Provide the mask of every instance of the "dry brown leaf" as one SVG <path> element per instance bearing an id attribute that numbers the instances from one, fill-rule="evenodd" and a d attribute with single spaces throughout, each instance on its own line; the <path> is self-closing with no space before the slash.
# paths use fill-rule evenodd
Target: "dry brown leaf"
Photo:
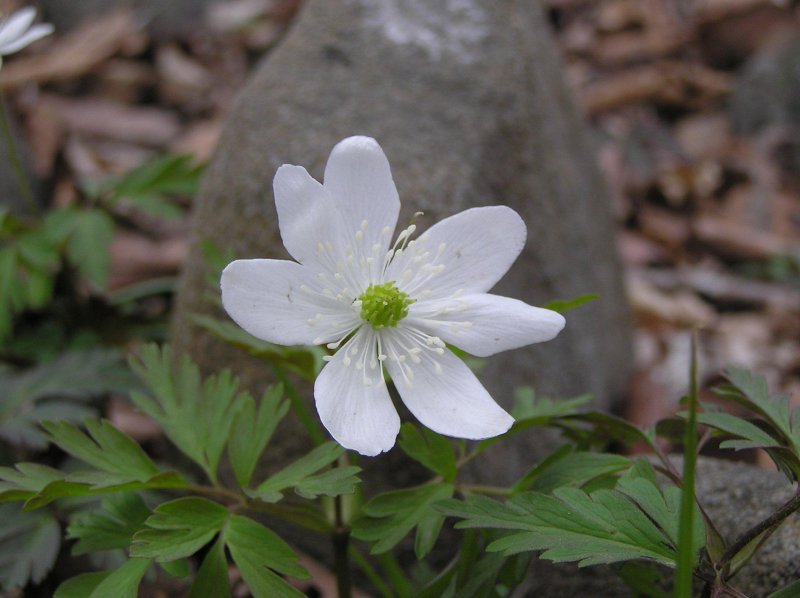
<path id="1" fill-rule="evenodd" d="M 764 308 L 780 313 L 788 313 L 797 312 L 800 305 L 800 291 L 779 284 L 759 281 L 739 277 L 722 270 L 715 264 L 701 263 L 693 266 L 680 265 L 672 270 L 660 269 L 642 269 L 637 272 L 643 279 L 659 288 L 667 290 L 689 287 L 699 294 L 719 303 Z"/>
<path id="2" fill-rule="evenodd" d="M 642 231 L 646 236 L 674 249 L 683 247 L 691 236 L 691 228 L 686 217 L 657 207 L 645 205 L 637 213 L 638 221 Z"/>
<path id="3" fill-rule="evenodd" d="M 136 33 L 137 29 L 132 12 L 128 10 L 119 10 L 104 16 L 89 20 L 85 24 L 62 37 L 57 39 L 48 47 L 46 52 L 31 57 L 21 57 L 4 66 L 0 73 L 0 87 L 5 88 L 15 87 L 28 82 L 40 82 L 73 79 L 85 74 L 115 54 L 125 42 L 126 37 Z"/>
<path id="4" fill-rule="evenodd" d="M 206 97 L 208 90 L 213 86 L 213 80 L 209 71 L 196 60 L 184 52 L 175 43 L 159 47 L 156 54 L 156 65 L 159 81 L 159 90 L 161 97 L 169 103 L 185 104 L 192 108 L 202 107 L 209 102 Z"/>
<path id="5" fill-rule="evenodd" d="M 690 108 L 696 108 L 715 101 L 729 93 L 732 85 L 732 78 L 727 74 L 710 68 L 703 65 L 673 61 L 663 61 L 627 69 L 618 73 L 605 76 L 586 86 L 581 93 L 584 105 L 590 114 L 596 114 L 631 104 L 646 102 L 659 102 L 680 105 Z"/>
<path id="6" fill-rule="evenodd" d="M 191 153 L 197 162 L 205 162 L 210 159 L 217 144 L 222 131 L 223 123 L 220 118 L 211 120 L 195 122 L 186 129 L 182 136 L 177 139 L 170 147 L 170 151 L 178 154 Z"/>
<path id="7" fill-rule="evenodd" d="M 698 326 L 702 327 L 709 326 L 716 320 L 716 312 L 694 293 L 685 289 L 680 289 L 666 293 L 634 273 L 629 273 L 626 279 L 626 285 L 627 295 L 634 313 L 641 318 L 657 320 L 679 326 L 689 327 Z"/>
<path id="8" fill-rule="evenodd" d="M 708 245 L 717 252 L 726 256 L 745 259 L 765 259 L 776 255 L 785 254 L 791 251 L 789 243 L 778 235 L 734 222 L 718 216 L 706 216 L 695 219 L 692 223 L 692 231 L 699 240 Z M 800 251 L 800 240 L 798 240 L 796 250 Z"/>
<path id="9" fill-rule="evenodd" d="M 47 108 L 57 114 L 68 130 L 79 135 L 92 136 L 163 148 L 176 138 L 181 128 L 177 115 L 172 111 L 156 107 L 131 106 L 108 100 L 95 98 L 72 99 L 50 94 L 42 96 L 41 101 Z"/>
<path id="10" fill-rule="evenodd" d="M 126 231 L 119 231 L 115 237 L 110 248 L 111 261 L 110 276 L 108 288 L 114 290 L 151 279 L 176 274 L 182 266 L 188 254 L 188 241 L 183 237 L 161 240 L 154 240 L 137 233 Z"/>

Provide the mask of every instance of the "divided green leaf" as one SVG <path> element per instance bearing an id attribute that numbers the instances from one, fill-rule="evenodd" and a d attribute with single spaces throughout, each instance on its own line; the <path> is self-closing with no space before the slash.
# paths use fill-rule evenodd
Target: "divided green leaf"
<path id="1" fill-rule="evenodd" d="M 89 402 L 93 398 L 111 392 L 126 392 L 135 385 L 135 380 L 116 351 L 105 349 L 67 352 L 50 361 L 20 372 L 0 368 L 0 385 L 4 389 L 3 400 L 0 406 L 0 436 L 12 444 L 21 444 L 39 450 L 46 449 L 47 442 L 38 425 L 42 420 L 62 420 L 77 423 L 95 412 Z"/>
<path id="2" fill-rule="evenodd" d="M 7 590 L 25 587 L 29 582 L 40 583 L 52 568 L 59 551 L 61 543 L 61 528 L 53 514 L 47 512 L 27 513 L 21 512 L 18 505 L 0 505 L 0 588 Z"/>
<path id="3" fill-rule="evenodd" d="M 444 518 L 440 511 L 433 508 L 433 503 L 453 497 L 454 485 L 447 483 L 423 485 L 385 493 L 374 497 L 362 507 L 363 516 L 356 520 L 353 527 L 353 537 L 374 543 L 371 549 L 371 554 L 378 554 L 388 551 L 399 543 L 412 529 L 416 528 L 415 545 L 415 553 L 420 559 L 429 553 L 438 537 Z"/>
<path id="4" fill-rule="evenodd" d="M 550 493 L 556 488 L 564 486 L 583 487 L 592 482 L 598 482 L 605 479 L 613 486 L 616 476 L 627 470 L 631 465 L 631 460 L 623 456 L 606 453 L 597 453 L 581 451 L 576 451 L 572 445 L 565 445 L 551 454 L 536 465 L 512 487 L 512 493 L 531 490 L 543 493 Z"/>
<path id="5" fill-rule="evenodd" d="M 174 361 L 170 347 L 160 348 L 152 344 L 141 347 L 139 360 L 132 360 L 130 365 L 150 390 L 150 395 L 137 392 L 131 394 L 132 400 L 140 409 L 158 422 L 172 442 L 185 454 L 201 466 L 212 481 L 217 481 L 217 469 L 236 414 L 250 395 L 245 392 L 238 392 L 239 383 L 228 370 L 201 381 L 199 369 L 186 355 Z"/>
<path id="6" fill-rule="evenodd" d="M 206 554 L 196 575 L 187 598 L 230 598 L 231 594 L 228 578 L 228 565 L 225 555 L 223 539 L 220 537 Z"/>
<path id="7" fill-rule="evenodd" d="M 242 488 L 248 487 L 257 464 L 278 425 L 287 413 L 289 408 L 288 402 L 282 400 L 283 389 L 280 385 L 266 390 L 257 408 L 254 400 L 246 394 L 240 401 L 240 409 L 233 419 L 230 437 L 228 444 L 228 455 L 237 481 Z"/>
<path id="8" fill-rule="evenodd" d="M 336 443 L 331 441 L 314 448 L 311 452 L 270 477 L 253 490 L 249 494 L 266 502 L 278 502 L 283 496 L 283 492 L 290 488 L 295 488 L 300 494 L 304 491 L 308 494 L 312 494 L 319 489 L 319 483 L 309 479 L 320 470 L 334 462 L 344 453 L 344 449 Z M 337 474 L 329 474 L 328 481 L 348 485 L 347 477 L 352 476 L 359 469 L 341 468 L 348 470 L 345 479 L 337 478 Z M 304 482 L 308 485 L 303 488 Z"/>
<path id="9" fill-rule="evenodd" d="M 190 556 L 209 543 L 214 536 L 221 531 L 229 516 L 228 510 L 217 503 L 198 497 L 187 497 L 178 499 L 159 505 L 145 522 L 145 528 L 135 533 L 131 547 L 131 556 L 138 557 L 152 558 L 159 562 L 167 562 Z"/>
<path id="10" fill-rule="evenodd" d="M 99 551 L 128 548 L 135 533 L 141 530 L 150 514 L 150 510 L 136 492 L 118 492 L 110 495 L 103 499 L 100 510 L 95 509 L 80 512 L 74 515 L 67 529 L 67 537 L 78 541 L 72 546 L 72 554 L 77 555 Z"/>
<path id="11" fill-rule="evenodd" d="M 183 210 L 169 200 L 173 197 L 192 197 L 196 194 L 203 169 L 202 165 L 195 164 L 191 155 L 183 155 L 166 155 L 158 157 L 139 166 L 118 179 L 107 182 L 102 186 L 110 191 L 108 200 L 113 204 L 128 204 L 152 216 L 166 218 L 172 218 L 180 216 Z"/>
<path id="12" fill-rule="evenodd" d="M 54 598 L 107 598 L 111 596 L 115 598 L 137 598 L 139 585 L 151 563 L 150 559 L 132 558 L 116 569 L 109 571 L 83 574 L 70 579 L 61 584 L 54 594 Z"/>
<path id="13" fill-rule="evenodd" d="M 635 559 L 644 559 L 670 566 L 675 565 L 680 493 L 677 488 L 667 487 L 663 494 L 656 484 L 652 468 L 648 465 L 633 468 L 621 478 L 616 489 L 600 489 L 590 494 L 578 488 L 564 487 L 555 489 L 551 495 L 529 492 L 518 494 L 504 504 L 481 496 L 472 496 L 463 501 L 450 500 L 439 504 L 443 513 L 464 519 L 455 526 L 461 528 L 483 527 L 513 530 L 514 532 L 490 544 L 488 550 L 501 552 L 507 555 L 530 551 L 543 551 L 540 557 L 558 562 L 578 562 L 579 566 L 613 563 Z M 695 530 L 699 549 L 703 540 L 702 523 Z"/>
<path id="14" fill-rule="evenodd" d="M 101 476 L 88 480 L 84 478 L 80 480 L 100 487 L 114 485 L 130 481 L 145 482 L 159 473 L 159 469 L 144 451 L 139 444 L 104 420 L 99 421 L 88 418 L 84 421 L 88 434 L 67 422 L 44 422 L 42 426 L 49 440 L 66 452 L 106 474 L 112 475 Z M 69 478 L 78 482 L 81 474 L 73 474 Z"/>
<path id="15" fill-rule="evenodd" d="M 731 434 L 739 439 L 725 444 L 733 448 L 763 446 L 781 471 L 792 481 L 800 480 L 800 407 L 790 411 L 789 397 L 785 395 L 770 395 L 765 378 L 743 369 L 729 367 L 724 374 L 732 384 L 714 390 L 718 395 L 741 405 L 756 414 L 767 428 L 761 435 L 748 426 L 737 423 L 733 424 L 731 419 L 721 420 L 717 417 L 709 424 Z"/>
<path id="16" fill-rule="evenodd" d="M 432 471 L 442 476 L 445 481 L 452 482 L 456 475 L 456 459 L 452 444 L 450 440 L 426 428 L 421 429 L 410 423 L 405 423 L 401 426 L 398 445 L 408 456 L 417 461 Z"/>
<path id="17" fill-rule="evenodd" d="M 216 337 L 230 345 L 236 347 L 257 358 L 267 361 L 310 381 L 314 380 L 324 364 L 323 358 L 326 354 L 321 347 L 313 346 L 306 346 L 300 347 L 292 346 L 286 347 L 272 344 L 254 337 L 233 323 L 202 315 L 191 315 L 191 321 Z"/>

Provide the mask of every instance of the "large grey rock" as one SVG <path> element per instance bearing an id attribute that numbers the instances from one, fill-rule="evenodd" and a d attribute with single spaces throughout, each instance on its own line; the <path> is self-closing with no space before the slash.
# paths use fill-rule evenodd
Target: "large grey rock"
<path id="1" fill-rule="evenodd" d="M 697 496 L 725 539 L 730 542 L 770 514 L 793 497 L 794 489 L 782 474 L 738 463 L 713 459 L 701 459 L 698 463 Z M 762 598 L 800 578 L 800 516 L 795 514 L 787 520 L 731 582 L 732 586 L 751 598 Z M 596 598 L 624 598 L 632 595 L 616 574 L 606 567 L 592 567 L 579 569 L 574 565 L 557 565 L 543 561 L 536 561 L 532 565 L 530 579 L 526 585 L 529 596 L 592 596 Z"/>
<path id="2" fill-rule="evenodd" d="M 608 197 L 580 117 L 569 94 L 539 1 L 453 0 L 431 3 L 420 0 L 309 0 L 285 40 L 256 71 L 233 110 L 195 206 L 192 253 L 179 286 L 172 342 L 209 368 L 233 365 L 252 382 L 264 383 L 267 369 L 250 363 L 189 325 L 186 315 L 210 311 L 203 292 L 207 271 L 199 244 L 207 238 L 243 257 L 288 257 L 280 242 L 271 185 L 276 168 L 285 163 L 304 165 L 319 179 L 328 153 L 337 141 L 354 133 L 376 137 L 388 155 L 403 204 L 400 226 L 419 210 L 426 214 L 417 223 L 423 227 L 473 205 L 507 204 L 517 210 L 528 225 L 528 246 L 496 290 L 501 293 L 536 304 L 595 291 L 601 299 L 568 314 L 567 328 L 556 341 L 490 358 L 481 378 L 500 403 L 509 405 L 514 388 L 528 383 L 546 395 L 563 397 L 592 392 L 603 409 L 625 393 L 631 362 L 628 314 L 614 244 Z M 483 474 L 517 474 L 530 465 L 538 447 L 529 444 L 504 455 Z"/>
<path id="3" fill-rule="evenodd" d="M 730 114 L 736 129 L 744 133 L 755 133 L 768 127 L 800 127 L 800 38 L 796 37 L 779 40 L 763 49 L 746 63 L 737 79 L 730 102 Z"/>

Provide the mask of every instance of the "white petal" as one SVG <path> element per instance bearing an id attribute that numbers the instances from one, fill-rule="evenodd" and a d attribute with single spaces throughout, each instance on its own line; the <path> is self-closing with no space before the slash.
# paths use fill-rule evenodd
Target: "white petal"
<path id="1" fill-rule="evenodd" d="M 383 257 L 388 249 L 400 210 L 400 201 L 386 156 L 376 141 L 370 137 L 357 136 L 344 139 L 333 148 L 325 168 L 324 185 L 339 208 L 344 222 L 352 238 L 366 221 L 366 227 L 360 235 L 360 247 L 356 248 L 358 253 L 367 257 L 373 255 L 374 248 L 378 247 L 373 274 L 382 270 Z"/>
<path id="2" fill-rule="evenodd" d="M 36 10 L 32 7 L 24 7 L 8 16 L 0 25 L 0 47 L 15 40 L 27 30 L 34 21 L 36 14 Z"/>
<path id="3" fill-rule="evenodd" d="M 468 293 L 487 292 L 504 275 L 523 249 L 527 235 L 525 224 L 515 211 L 505 206 L 489 206 L 469 209 L 440 221 L 425 232 L 398 258 L 393 261 L 386 273 L 387 280 L 402 280 L 404 271 L 409 270 L 415 273 L 413 278 L 402 285 L 402 290 L 416 297 L 427 291 L 430 298 L 442 298 L 451 296 L 456 290 Z M 413 259 L 423 248 L 433 256 L 439 254 L 432 266 L 443 265 L 441 272 L 431 273 L 415 266 Z"/>
<path id="4" fill-rule="evenodd" d="M 430 335 L 435 336 L 475 356 L 484 357 L 503 351 L 522 347 L 529 344 L 551 340 L 564 328 L 565 320 L 562 315 L 554 311 L 529 305 L 519 300 L 490 294 L 473 294 L 455 298 L 416 302 L 409 307 L 409 316 L 403 323 L 410 327 L 417 327 Z"/>
<path id="5" fill-rule="evenodd" d="M 5 54 L 12 54 L 24 48 L 34 42 L 50 34 L 55 30 L 52 24 L 37 24 L 17 39 L 0 46 L 0 53 Z"/>
<path id="6" fill-rule="evenodd" d="M 362 329 L 336 353 L 317 378 L 314 389 L 315 402 L 322 423 L 336 441 L 346 448 L 354 450 L 363 455 L 373 456 L 392 448 L 400 427 L 400 419 L 390 399 L 379 365 L 376 372 L 372 372 L 374 382 L 369 385 L 364 383 L 364 369 L 357 369 L 358 357 L 348 357 L 347 350 L 357 356 L 367 352 L 375 355 L 374 334 Z M 346 358 L 350 359 L 349 366 L 345 364 Z"/>
<path id="7" fill-rule="evenodd" d="M 284 345 L 318 344 L 340 340 L 346 332 L 355 328 L 359 321 L 356 315 L 343 304 L 322 295 L 319 291 L 319 284 L 309 269 L 291 261 L 263 259 L 235 260 L 224 269 L 221 279 L 222 300 L 224 308 L 235 322 L 249 333 L 263 340 Z"/>
<path id="8" fill-rule="evenodd" d="M 421 423 L 437 433 L 466 439 L 482 439 L 499 435 L 507 431 L 514 422 L 513 418 L 497 404 L 465 364 L 446 348 L 441 355 L 425 350 L 419 356 L 421 362 L 400 364 L 390 357 L 384 363 L 405 405 Z M 407 366 L 414 375 L 409 381 L 402 371 Z M 386 345 L 393 344 L 396 340 L 390 337 L 385 340 Z M 387 347 L 387 353 L 393 352 Z M 437 372 L 437 362 L 440 368 Z"/>
<path id="9" fill-rule="evenodd" d="M 328 192 L 323 186 L 309 175 L 304 167 L 283 164 L 277 171 L 273 183 L 281 236 L 286 249 L 294 259 L 303 264 L 319 264 L 324 261 L 317 251 L 318 244 L 328 241 L 338 245 L 342 243 L 342 234 L 336 209 Z"/>

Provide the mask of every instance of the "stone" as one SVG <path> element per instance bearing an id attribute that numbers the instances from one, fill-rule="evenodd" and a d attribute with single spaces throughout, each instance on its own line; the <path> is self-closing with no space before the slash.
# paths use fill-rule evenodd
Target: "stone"
<path id="1" fill-rule="evenodd" d="M 741 133 L 752 134 L 770 127 L 800 127 L 800 38 L 796 35 L 769 44 L 746 62 L 737 79 L 730 101 L 730 115 L 735 129 Z"/>
<path id="2" fill-rule="evenodd" d="M 253 74 L 231 114 L 195 205 L 192 251 L 179 285 L 173 329 L 173 344 L 210 369 L 233 367 L 257 387 L 268 380 L 266 368 L 221 345 L 189 323 L 187 316 L 212 310 L 203 295 L 208 271 L 200 244 L 206 239 L 243 257 L 288 257 L 280 241 L 271 186 L 272 177 L 281 163 L 300 164 L 319 180 L 329 152 L 338 140 L 357 133 L 375 137 L 388 155 L 403 206 L 398 227 L 402 229 L 416 211 L 425 212 L 416 222 L 422 228 L 466 208 L 505 203 L 519 212 L 528 226 L 528 243 L 521 256 L 495 290 L 534 304 L 596 292 L 601 299 L 568 313 L 566 329 L 555 341 L 489 358 L 480 377 L 496 399 L 508 408 L 516 387 L 532 384 L 540 394 L 561 398 L 592 392 L 597 408 L 606 409 L 625 393 L 632 362 L 629 315 L 614 247 L 611 205 L 581 118 L 570 95 L 541 4 L 526 1 L 460 0 L 432 3 L 416 0 L 311 0 L 305 4 L 290 33 Z M 533 442 L 501 455 L 483 476 L 510 480 L 530 466 L 547 441 Z"/>

